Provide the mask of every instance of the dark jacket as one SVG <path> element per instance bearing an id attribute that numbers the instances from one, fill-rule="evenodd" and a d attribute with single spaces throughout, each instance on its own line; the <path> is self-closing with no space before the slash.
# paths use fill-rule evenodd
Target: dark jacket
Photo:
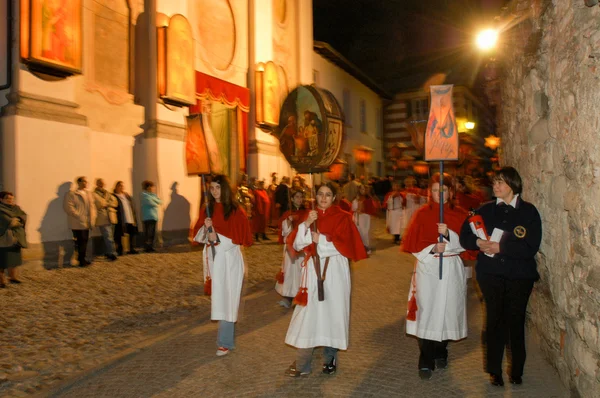
<path id="1" fill-rule="evenodd" d="M 120 228 L 121 230 L 125 231 L 125 220 L 123 204 L 121 198 L 114 194 L 113 195 L 117 198 L 118 204 L 117 213 L 117 217 L 116 232 Z M 137 218 L 135 210 L 132 199 L 130 195 L 126 193 L 124 193 L 128 200 L 131 207 L 133 220 L 133 225 L 137 227 Z"/>
<path id="2" fill-rule="evenodd" d="M 495 227 L 504 230 L 503 236 L 500 241 L 500 252 L 492 258 L 481 252 L 477 256 L 476 272 L 478 281 L 489 275 L 501 276 L 510 279 L 526 279 L 539 280 L 535 256 L 541 244 L 542 234 L 541 218 L 535 206 L 523 200 L 519 196 L 516 203 L 516 209 L 509 205 L 496 205 L 495 201 L 483 204 L 475 213 L 482 216 L 487 232 L 490 237 Z M 460 235 L 460 242 L 462 247 L 469 250 L 479 250 L 476 244 L 477 238 L 472 232 L 467 219 L 463 224 Z"/>
<path id="3" fill-rule="evenodd" d="M 290 193 L 288 185 L 282 183 L 278 185 L 275 191 L 275 203 L 280 205 L 279 210 L 281 215 L 289 210 L 290 197 Z"/>

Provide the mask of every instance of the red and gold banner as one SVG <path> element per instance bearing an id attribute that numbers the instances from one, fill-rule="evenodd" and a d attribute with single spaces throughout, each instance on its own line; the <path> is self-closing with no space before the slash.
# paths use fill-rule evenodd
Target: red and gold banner
<path id="1" fill-rule="evenodd" d="M 425 131 L 424 148 L 424 157 L 426 161 L 453 161 L 458 159 L 459 138 L 453 106 L 453 97 L 452 95 L 453 85 L 430 85 L 431 95 L 431 102 L 429 120 Z"/>

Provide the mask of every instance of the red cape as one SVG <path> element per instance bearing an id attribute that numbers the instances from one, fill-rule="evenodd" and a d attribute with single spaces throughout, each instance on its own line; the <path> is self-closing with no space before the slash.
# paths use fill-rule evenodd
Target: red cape
<path id="1" fill-rule="evenodd" d="M 364 213 L 372 216 L 376 216 L 379 208 L 380 207 L 378 202 L 372 198 L 371 197 L 361 198 L 359 196 L 358 201 L 358 208 L 360 213 Z"/>
<path id="2" fill-rule="evenodd" d="M 408 228 L 403 238 L 403 250 L 407 252 L 414 253 L 420 252 L 426 247 L 439 241 L 439 235 L 437 229 L 437 223 L 439 223 L 439 204 L 434 202 L 430 201 L 415 212 L 411 220 Z M 447 203 L 444 207 L 444 221 L 447 225 L 449 229 L 459 234 L 462 226 L 468 215 L 467 211 L 459 207 L 450 208 Z"/>
<path id="3" fill-rule="evenodd" d="M 402 208 L 405 208 L 407 203 L 406 198 L 406 194 L 403 193 L 398 191 L 390 191 L 385 197 L 382 206 L 387 209 L 387 204 L 390 197 L 396 197 L 398 196 L 402 197 Z"/>
<path id="4" fill-rule="evenodd" d="M 270 209 L 270 201 L 267 192 L 263 190 L 258 189 L 253 191 L 255 200 L 253 205 L 252 230 L 253 233 L 264 233 L 266 228 L 268 218 Z"/>
<path id="5" fill-rule="evenodd" d="M 319 233 L 323 234 L 329 242 L 332 242 L 337 250 L 344 256 L 354 261 L 358 261 L 367 258 L 367 254 L 358 231 L 350 213 L 343 211 L 338 205 L 334 205 L 326 210 L 318 210 L 317 228 Z M 298 229 L 297 228 L 288 236 L 288 241 L 294 242 Z M 309 245 L 308 253 L 315 253 L 314 249 L 314 245 Z M 308 215 L 308 211 L 306 216 L 301 222 L 305 221 Z"/>
<path id="6" fill-rule="evenodd" d="M 283 227 L 282 226 L 283 222 L 292 214 L 295 218 L 292 222 L 292 231 L 294 231 L 301 222 L 306 219 L 309 210 L 302 208 L 301 209 L 292 211 L 290 210 L 286 211 L 279 220 L 279 243 L 282 244 L 286 243 L 288 245 L 288 249 L 292 249 L 293 242 L 285 242 L 281 233 Z M 292 234 L 290 233 L 288 237 Z"/>
<path id="7" fill-rule="evenodd" d="M 349 212 L 351 212 L 352 204 L 346 199 L 341 199 L 339 202 L 339 207 L 343 210 Z"/>
<path id="8" fill-rule="evenodd" d="M 456 193 L 456 198 L 457 204 L 461 207 L 466 210 L 476 209 L 480 206 L 482 202 L 481 197 L 473 194 L 466 194 L 462 192 Z"/>
<path id="9" fill-rule="evenodd" d="M 232 240 L 234 244 L 241 245 L 248 247 L 252 245 L 252 237 L 249 223 L 246 214 L 240 206 L 230 214 L 229 218 L 226 221 L 224 217 L 223 206 L 221 203 L 215 203 L 214 212 L 212 215 L 213 226 L 216 232 L 227 237 Z M 194 237 L 203 225 L 206 218 L 206 208 L 204 205 L 200 212 L 200 216 L 194 228 Z"/>

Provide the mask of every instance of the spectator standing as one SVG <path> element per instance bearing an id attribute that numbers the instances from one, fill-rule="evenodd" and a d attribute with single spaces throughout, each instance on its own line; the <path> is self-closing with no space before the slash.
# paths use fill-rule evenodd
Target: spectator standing
<path id="1" fill-rule="evenodd" d="M 145 252 L 155 252 L 154 245 L 156 226 L 158 219 L 158 209 L 162 202 L 160 198 L 155 194 L 156 189 L 155 184 L 151 181 L 146 180 L 142 184 L 143 190 L 141 194 L 141 207 L 142 219 L 144 227 L 144 234 Z"/>
<path id="2" fill-rule="evenodd" d="M 114 240 L 114 226 L 117 222 L 117 214 L 118 202 L 115 196 L 114 196 L 104 188 L 105 185 L 103 179 L 96 179 L 96 188 L 93 193 L 94 203 L 97 212 L 96 223 L 103 237 L 106 258 L 110 261 L 114 261 L 117 259 Z"/>
<path id="3" fill-rule="evenodd" d="M 116 245 L 117 253 L 120 256 L 124 254 L 124 251 L 122 239 L 126 233 L 129 237 L 129 254 L 137 254 L 134 243 L 138 230 L 137 228 L 136 215 L 131 196 L 126 192 L 124 190 L 124 185 L 123 181 L 118 181 L 116 184 L 113 192 L 116 197 L 118 202 L 117 217 L 117 223 L 115 227 L 115 232 L 114 237 Z"/>
<path id="4" fill-rule="evenodd" d="M 6 288 L 5 269 L 8 269 L 9 282 L 15 284 L 20 284 L 21 282 L 18 278 L 18 274 L 17 267 L 22 264 L 21 248 L 27 248 L 27 243 L 25 229 L 27 217 L 26 213 L 18 206 L 14 202 L 14 195 L 10 192 L 4 191 L 0 193 L 0 288 Z"/>
<path id="5" fill-rule="evenodd" d="M 281 184 L 278 185 L 275 191 L 275 205 L 278 210 L 278 219 L 282 217 L 284 213 L 285 213 L 289 210 L 290 196 L 290 177 L 284 176 L 281 181 Z"/>
<path id="6" fill-rule="evenodd" d="M 77 189 L 69 191 L 64 198 L 63 207 L 67 214 L 69 227 L 72 231 L 78 254 L 79 267 L 83 267 L 93 264 L 86 259 L 87 246 L 89 239 L 90 230 L 94 225 L 96 217 L 96 208 L 94 204 L 93 194 L 86 189 L 88 184 L 87 179 L 83 176 L 76 179 Z"/>
<path id="7" fill-rule="evenodd" d="M 359 189 L 362 184 L 360 182 L 353 173 L 349 173 L 349 182 L 344 185 L 343 189 L 344 193 L 344 197 L 350 202 L 353 202 L 357 195 L 358 195 Z"/>

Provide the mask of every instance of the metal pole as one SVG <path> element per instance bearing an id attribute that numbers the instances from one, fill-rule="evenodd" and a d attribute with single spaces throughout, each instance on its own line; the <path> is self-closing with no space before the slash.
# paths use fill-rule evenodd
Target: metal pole
<path id="1" fill-rule="evenodd" d="M 444 173 L 444 162 L 440 160 L 440 174 L 439 193 L 440 197 L 439 202 L 440 206 L 439 217 L 440 223 L 444 223 L 444 187 L 443 183 Z M 443 253 L 439 253 L 439 279 L 442 280 L 443 258 Z M 439 242 L 442 244 L 444 237 L 441 233 L 439 236 Z"/>

